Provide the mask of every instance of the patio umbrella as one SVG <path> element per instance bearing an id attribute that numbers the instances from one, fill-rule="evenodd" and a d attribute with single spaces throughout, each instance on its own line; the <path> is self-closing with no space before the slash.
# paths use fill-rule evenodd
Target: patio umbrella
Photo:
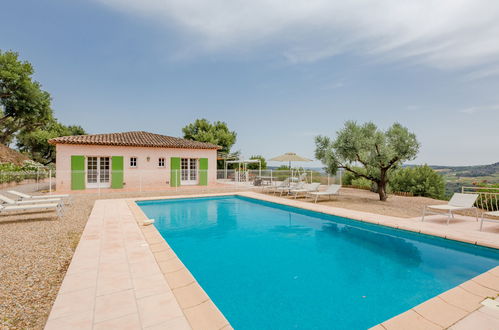
<path id="1" fill-rule="evenodd" d="M 269 159 L 270 161 L 289 162 L 289 167 L 291 170 L 291 162 L 294 161 L 303 161 L 308 162 L 313 160 L 297 155 L 296 153 L 289 152 L 285 153 L 285 154 Z"/>

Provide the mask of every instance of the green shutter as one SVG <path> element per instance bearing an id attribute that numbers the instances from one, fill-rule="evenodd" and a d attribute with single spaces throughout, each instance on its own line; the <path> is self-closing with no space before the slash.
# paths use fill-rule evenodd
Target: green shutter
<path id="1" fill-rule="evenodd" d="M 180 164 L 181 162 L 179 157 L 171 157 L 170 160 L 170 186 L 172 187 L 176 187 L 180 186 Z"/>
<path id="2" fill-rule="evenodd" d="M 208 185 L 208 159 L 206 158 L 200 158 L 199 161 L 199 167 L 200 171 L 199 176 L 199 185 Z"/>
<path id="3" fill-rule="evenodd" d="M 72 155 L 71 158 L 71 189 L 74 190 L 84 190 L 85 188 L 85 157 L 83 156 Z"/>
<path id="4" fill-rule="evenodd" d="M 124 160 L 123 156 L 112 156 L 111 169 L 112 173 L 111 174 L 111 188 L 116 189 L 118 189 L 123 188 L 124 168 Z"/>

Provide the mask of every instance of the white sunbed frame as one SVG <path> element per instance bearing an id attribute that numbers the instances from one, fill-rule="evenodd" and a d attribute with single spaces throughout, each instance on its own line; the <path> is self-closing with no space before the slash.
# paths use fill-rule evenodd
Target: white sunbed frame
<path id="1" fill-rule="evenodd" d="M 491 219 L 485 218 L 485 215 L 497 217 L 499 217 L 499 211 L 488 211 L 490 212 L 486 212 L 482 213 L 482 215 L 480 223 L 480 231 L 482 231 L 483 223 L 484 222 L 494 222 L 499 223 L 499 219 Z"/>
<path id="2" fill-rule="evenodd" d="M 277 192 L 281 193 L 280 194 L 281 197 L 283 193 L 286 192 L 289 194 L 291 190 L 293 190 L 302 189 L 302 188 L 305 183 L 306 182 L 299 182 L 295 183 L 291 183 L 291 184 L 287 186 L 279 187 L 276 189 L 275 193 Z"/>
<path id="3" fill-rule="evenodd" d="M 478 209 L 473 206 L 479 195 L 477 194 L 471 194 L 455 193 L 449 201 L 448 204 L 438 205 L 429 205 L 424 207 L 421 222 L 423 222 L 427 214 L 433 214 L 440 215 L 447 214 L 447 224 L 449 224 L 451 218 L 454 218 L 454 211 L 473 209 L 475 210 L 476 221 L 478 221 Z M 440 212 L 431 211 L 431 209 L 443 211 L 447 211 L 446 213 Z"/>
<path id="4" fill-rule="evenodd" d="M 263 187 L 263 192 L 275 193 L 276 192 L 278 188 L 283 188 L 281 187 L 289 186 L 289 178 L 287 178 L 283 181 L 273 181 L 277 184 Z"/>
<path id="5" fill-rule="evenodd" d="M 70 196 L 69 194 L 49 195 L 31 195 L 13 190 L 9 190 L 8 193 L 14 195 L 18 197 L 22 200 L 38 200 L 57 199 L 66 200 L 68 204 L 69 202 L 70 204 Z"/>
<path id="6" fill-rule="evenodd" d="M 1 194 L 0 195 L 0 201 L 2 201 L 8 205 L 23 205 L 27 204 L 48 203 L 62 203 L 62 199 L 58 198 L 37 199 L 29 200 L 14 200 L 7 197 Z"/>
<path id="7" fill-rule="evenodd" d="M 341 185 L 336 184 L 332 184 L 324 191 L 311 192 L 307 194 L 309 195 L 313 198 L 314 195 L 315 197 L 315 198 L 314 202 L 317 203 L 319 196 L 329 196 L 329 199 L 331 199 L 331 196 L 339 195 L 339 190 L 341 189 Z"/>
<path id="8" fill-rule="evenodd" d="M 10 211 L 21 212 L 39 210 L 54 210 L 59 218 L 63 215 L 63 208 L 62 204 L 58 203 L 47 203 L 45 204 L 33 204 L 11 205 L 0 205 L 0 215 L 11 215 Z"/>
<path id="9" fill-rule="evenodd" d="M 292 195 L 293 193 L 295 200 L 297 197 L 300 193 L 304 193 L 305 195 L 305 196 L 309 193 L 313 192 L 317 192 L 320 186 L 320 183 L 310 183 L 312 184 L 308 184 L 308 186 L 304 186 L 303 188 L 299 189 L 291 189 L 290 192 Z"/>

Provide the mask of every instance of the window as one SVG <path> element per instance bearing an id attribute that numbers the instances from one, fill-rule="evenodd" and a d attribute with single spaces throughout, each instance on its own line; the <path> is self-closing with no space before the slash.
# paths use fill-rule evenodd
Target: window
<path id="1" fill-rule="evenodd" d="M 158 161 L 158 166 L 161 167 L 165 167 L 165 158 L 159 158 Z"/>
<path id="2" fill-rule="evenodd" d="M 131 157 L 130 160 L 130 167 L 137 167 L 137 157 Z"/>

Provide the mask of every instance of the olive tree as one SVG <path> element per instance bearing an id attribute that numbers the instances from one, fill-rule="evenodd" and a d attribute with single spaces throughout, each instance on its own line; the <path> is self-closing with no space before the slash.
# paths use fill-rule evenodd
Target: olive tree
<path id="1" fill-rule="evenodd" d="M 343 129 L 339 130 L 335 139 L 324 136 L 316 136 L 315 141 L 316 146 L 315 155 L 318 160 L 322 161 L 329 173 L 335 174 L 339 168 L 375 183 L 378 194 L 381 201 L 386 201 L 387 197 L 386 187 L 389 181 L 390 173 L 404 162 L 415 158 L 419 149 L 419 144 L 415 135 L 397 122 L 385 131 L 380 130 L 374 123 L 370 122 L 360 125 L 353 121 L 347 121 Z"/>

